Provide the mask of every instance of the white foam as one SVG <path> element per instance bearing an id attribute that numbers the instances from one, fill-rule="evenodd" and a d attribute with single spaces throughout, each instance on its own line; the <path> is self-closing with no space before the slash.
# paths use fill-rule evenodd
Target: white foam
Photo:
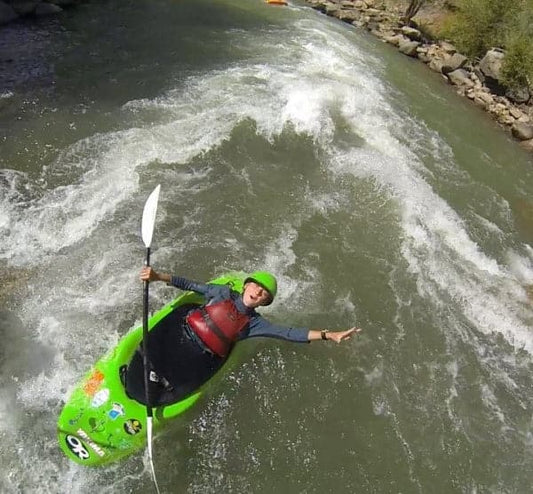
<path id="1" fill-rule="evenodd" d="M 510 249 L 507 254 L 508 260 L 509 270 L 519 281 L 525 285 L 533 285 L 533 256 L 530 255 L 526 257 Z"/>
<path id="2" fill-rule="evenodd" d="M 98 135 L 80 141 L 61 153 L 36 182 L 19 172 L 7 171 L 7 182 L 10 186 L 0 219 L 1 256 L 13 265 L 39 264 L 47 255 L 52 255 L 89 237 L 101 222 L 111 217 L 120 205 L 133 196 L 138 189 L 138 171 L 152 162 L 182 163 L 218 145 L 229 136 L 237 123 L 244 119 L 256 121 L 258 131 L 269 139 L 280 133 L 286 123 L 290 123 L 300 132 L 305 132 L 322 139 L 330 138 L 335 126 L 327 114 L 330 106 L 353 89 L 350 80 L 360 81 L 375 94 L 374 85 L 357 76 L 358 70 L 354 64 L 346 71 L 343 57 L 332 55 L 339 49 L 346 56 L 355 54 L 349 44 L 340 37 L 328 41 L 327 46 L 318 49 L 312 37 L 317 31 L 315 26 L 302 22 L 300 35 L 309 40 L 301 54 L 301 62 L 294 68 L 291 57 L 280 57 L 279 65 L 258 63 L 230 68 L 190 79 L 184 87 L 152 100 L 132 101 L 124 106 L 125 111 L 154 115 L 151 125 Z M 72 184 L 46 188 L 66 172 L 75 178 Z M 22 200 L 24 190 L 29 190 L 34 199 Z M 266 41 L 266 46 L 276 46 L 279 41 L 273 38 Z M 257 42 L 249 38 L 245 42 Z"/>
<path id="3" fill-rule="evenodd" d="M 338 82 L 329 87 L 327 81 L 313 85 L 306 81 L 299 85 L 297 101 L 306 101 L 305 91 L 307 83 L 309 104 L 306 111 L 293 115 L 289 110 L 286 114 L 295 120 L 299 128 L 314 134 L 321 133 L 317 140 L 331 137 L 327 113 L 333 97 L 318 99 L 316 94 L 334 94 L 343 115 L 356 134 L 364 139 L 366 145 L 349 149 L 335 149 L 332 144 L 328 146 L 330 170 L 342 174 L 350 174 L 360 178 L 371 178 L 386 192 L 396 198 L 401 208 L 404 236 L 402 252 L 409 264 L 410 270 L 416 277 L 420 294 L 435 303 L 441 298 L 439 291 L 447 293 L 461 306 L 465 316 L 479 329 L 488 334 L 500 333 L 514 346 L 533 352 L 533 345 L 529 329 L 521 317 L 516 317 L 517 297 L 507 298 L 509 294 L 516 294 L 520 282 L 511 271 L 481 250 L 480 246 L 473 241 L 462 219 L 433 189 L 423 177 L 427 172 L 416 154 L 396 137 L 395 129 L 400 128 L 408 132 L 410 127 L 417 133 L 418 124 L 394 112 L 378 83 L 370 95 L 364 90 L 364 102 L 354 95 L 354 87 L 365 82 L 364 76 L 353 74 L 353 82 L 344 84 Z M 454 168 L 453 157 L 447 147 L 433 144 L 434 149 L 439 153 L 435 158 L 446 163 L 448 168 Z M 314 46 L 317 58 L 329 47 Z M 433 132 L 429 137 L 430 142 L 439 142 Z M 316 119 L 326 123 L 321 126 L 316 124 Z M 335 58 L 337 54 L 329 53 L 328 57 Z M 373 78 L 371 74 L 366 76 L 369 81 Z"/>
<path id="4" fill-rule="evenodd" d="M 484 229 L 490 232 L 494 235 L 496 235 L 500 237 L 503 237 L 504 233 L 496 224 L 484 217 L 476 213 L 472 214 L 476 219 L 482 226 Z"/>
<path id="5" fill-rule="evenodd" d="M 497 419 L 502 425 L 504 428 L 507 421 L 505 415 L 503 411 L 499 406 L 498 401 L 491 388 L 487 384 L 481 385 L 481 397 L 484 404 L 487 408 Z"/>

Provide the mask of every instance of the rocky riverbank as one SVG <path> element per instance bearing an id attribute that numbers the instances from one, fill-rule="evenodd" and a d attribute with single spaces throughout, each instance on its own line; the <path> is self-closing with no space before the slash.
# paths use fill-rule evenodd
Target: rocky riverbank
<path id="1" fill-rule="evenodd" d="M 518 91 L 508 91 L 500 84 L 500 72 L 505 53 L 498 49 L 492 49 L 479 61 L 472 61 L 462 54 L 449 42 L 429 40 L 422 30 L 403 24 L 401 20 L 405 7 L 401 2 L 389 0 L 305 0 L 315 9 L 360 28 L 364 28 L 384 41 L 396 47 L 402 54 L 418 59 L 440 75 L 461 95 L 466 97 L 484 110 L 513 135 L 527 151 L 533 152 L 533 96 L 528 87 Z M 84 0 L 0 0 L 0 31 L 1 26 L 23 17 L 31 17 L 57 14 L 64 9 L 82 2 Z"/>
<path id="2" fill-rule="evenodd" d="M 443 79 L 452 86 L 461 95 L 466 97 L 484 110 L 513 135 L 527 151 L 533 152 L 533 98 L 528 87 L 518 91 L 508 91 L 500 84 L 500 71 L 505 53 L 498 49 L 492 49 L 478 62 L 470 60 L 458 51 L 455 46 L 444 40 L 436 41 L 428 39 L 421 30 L 402 24 L 403 8 L 396 2 L 388 2 L 384 0 L 306 0 L 313 8 L 357 27 L 363 28 L 384 41 L 398 48 L 400 52 L 407 56 L 417 58 L 432 70 L 442 75 Z"/>

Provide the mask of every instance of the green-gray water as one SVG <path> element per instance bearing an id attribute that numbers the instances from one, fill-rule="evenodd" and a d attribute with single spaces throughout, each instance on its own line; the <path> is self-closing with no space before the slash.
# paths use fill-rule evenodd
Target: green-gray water
<path id="1" fill-rule="evenodd" d="M 87 368 L 141 318 L 142 300 L 138 273 L 145 255 L 139 232 L 143 202 L 156 184 L 163 184 L 151 259 L 155 267 L 203 281 L 228 270 L 270 269 L 280 277 L 280 296 L 264 313 L 274 321 L 328 328 L 364 327 L 364 334 L 340 346 L 318 342 L 303 346 L 272 340 L 250 340 L 239 344 L 231 361 L 203 401 L 154 442 L 155 464 L 164 493 L 532 493 L 533 451 L 533 307 L 526 288 L 533 283 L 533 160 L 467 101 L 459 98 L 433 73 L 361 31 L 327 18 L 301 4 L 276 9 L 259 0 L 160 0 L 128 2 L 87 2 L 57 19 L 5 27 L 0 32 L 2 59 L 0 112 L 0 267 L 7 280 L 2 288 L 0 440 L 1 492 L 145 493 L 153 488 L 142 453 L 100 471 L 71 464 L 57 448 L 55 423 L 63 402 Z M 156 309 L 176 294 L 169 286 L 153 285 L 151 304 Z"/>

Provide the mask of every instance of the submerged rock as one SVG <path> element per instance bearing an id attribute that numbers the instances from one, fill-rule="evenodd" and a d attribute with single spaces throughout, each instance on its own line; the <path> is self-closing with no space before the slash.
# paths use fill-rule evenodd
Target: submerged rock
<path id="1" fill-rule="evenodd" d="M 522 141 L 525 141 L 533 139 L 533 126 L 526 123 L 520 122 L 515 122 L 512 127 L 512 133 L 514 137 Z"/>
<path id="2" fill-rule="evenodd" d="M 406 55 L 413 57 L 417 56 L 417 48 L 420 46 L 420 42 L 416 41 L 406 40 L 404 39 L 399 41 L 399 51 L 405 54 Z"/>
<path id="3" fill-rule="evenodd" d="M 458 69 L 448 73 L 447 76 L 451 83 L 458 86 L 473 87 L 474 83 L 470 78 L 469 74 L 466 70 L 462 69 Z"/>
<path id="4" fill-rule="evenodd" d="M 533 152 L 533 139 L 532 139 L 525 141 L 521 141 L 520 144 L 524 149 L 530 152 Z M 531 288 L 531 298 L 533 301 L 533 285 Z"/>
<path id="5" fill-rule="evenodd" d="M 456 70 L 462 68 L 466 65 L 468 61 L 467 57 L 459 53 L 455 53 L 451 56 L 449 56 L 444 59 L 441 70 L 443 74 L 447 74 Z"/>

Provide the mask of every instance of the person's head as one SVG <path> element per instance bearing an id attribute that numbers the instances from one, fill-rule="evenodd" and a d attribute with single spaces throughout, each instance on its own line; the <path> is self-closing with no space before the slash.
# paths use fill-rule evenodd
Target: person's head
<path id="1" fill-rule="evenodd" d="M 277 292 L 277 282 L 275 277 L 271 273 L 264 271 L 256 271 L 248 276 L 244 281 L 243 300 L 244 304 L 248 307 L 254 308 L 260 306 L 266 306 L 271 304 L 275 297 Z"/>

